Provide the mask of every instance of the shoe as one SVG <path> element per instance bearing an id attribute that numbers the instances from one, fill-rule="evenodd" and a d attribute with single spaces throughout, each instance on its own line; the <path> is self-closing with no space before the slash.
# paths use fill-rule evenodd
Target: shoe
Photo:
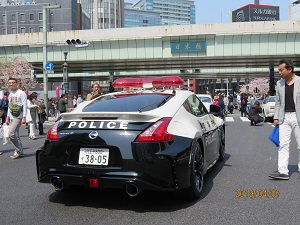
<path id="1" fill-rule="evenodd" d="M 15 154 L 9 157 L 13 159 L 23 158 L 24 156 L 24 154 Z"/>
<path id="2" fill-rule="evenodd" d="M 0 155 L 2 155 L 2 152 L 0 152 Z"/>
<path id="3" fill-rule="evenodd" d="M 270 174 L 269 177 L 275 179 L 285 180 L 289 180 L 289 175 L 279 173 L 278 171 L 275 172 Z"/>
<path id="4" fill-rule="evenodd" d="M 28 139 L 34 140 L 38 139 L 33 135 L 28 137 L 30 138 Z"/>

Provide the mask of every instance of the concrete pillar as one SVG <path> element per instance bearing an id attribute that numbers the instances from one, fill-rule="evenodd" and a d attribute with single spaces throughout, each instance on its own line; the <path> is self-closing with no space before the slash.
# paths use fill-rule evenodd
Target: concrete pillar
<path id="1" fill-rule="evenodd" d="M 269 82 L 269 93 L 271 96 L 275 95 L 275 87 L 274 72 L 274 65 L 270 67 Z"/>

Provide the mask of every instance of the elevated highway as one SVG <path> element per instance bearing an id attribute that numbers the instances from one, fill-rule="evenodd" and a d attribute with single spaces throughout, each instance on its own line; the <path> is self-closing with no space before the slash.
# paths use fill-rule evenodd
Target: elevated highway
<path id="1" fill-rule="evenodd" d="M 50 81 L 62 81 L 62 65 L 64 61 L 64 52 L 68 52 L 69 76 L 69 81 L 100 80 L 108 80 L 112 74 L 116 77 L 162 75 L 179 75 L 185 78 L 242 78 L 269 77 L 270 68 L 276 67 L 279 59 L 286 57 L 290 58 L 294 61 L 298 71 L 300 67 L 300 21 L 270 21 L 266 22 L 254 22 L 186 25 L 137 28 L 124 28 L 104 30 L 82 30 L 58 32 L 48 32 L 47 52 L 48 60 L 54 64 L 55 73 L 48 75 Z M 10 57 L 24 56 L 33 66 L 42 68 L 43 60 L 43 33 L 38 33 L 26 34 L 0 35 L 0 55 Z M 77 48 L 72 45 L 66 45 L 66 39 L 74 39 L 88 40 L 91 44 L 86 48 Z M 42 79 L 42 70 L 37 70 L 37 77 Z M 197 44 L 196 47 L 190 48 L 192 44 Z"/>

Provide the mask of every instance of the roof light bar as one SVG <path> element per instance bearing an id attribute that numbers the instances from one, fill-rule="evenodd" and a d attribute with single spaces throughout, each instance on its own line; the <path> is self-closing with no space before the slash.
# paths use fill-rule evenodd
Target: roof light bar
<path id="1" fill-rule="evenodd" d="M 159 77 L 139 78 L 122 78 L 116 79 L 113 83 L 113 87 L 116 88 L 134 88 L 132 87 L 139 88 L 149 88 L 163 86 L 180 86 L 184 84 L 184 81 L 178 76 L 161 76 L 163 77 Z"/>

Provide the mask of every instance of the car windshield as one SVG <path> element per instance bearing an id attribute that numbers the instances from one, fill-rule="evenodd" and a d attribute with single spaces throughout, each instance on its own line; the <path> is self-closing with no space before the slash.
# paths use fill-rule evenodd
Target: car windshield
<path id="1" fill-rule="evenodd" d="M 206 102 L 211 103 L 211 99 L 208 97 L 199 97 L 202 102 Z"/>
<path id="2" fill-rule="evenodd" d="M 158 94 L 122 94 L 120 95 L 116 94 L 112 95 L 104 96 L 95 100 L 95 101 L 83 108 L 82 112 L 133 112 L 144 111 L 149 111 L 159 107 L 163 105 L 162 102 L 164 103 L 170 100 L 174 95 Z M 168 97 L 170 98 L 165 98 Z"/>

